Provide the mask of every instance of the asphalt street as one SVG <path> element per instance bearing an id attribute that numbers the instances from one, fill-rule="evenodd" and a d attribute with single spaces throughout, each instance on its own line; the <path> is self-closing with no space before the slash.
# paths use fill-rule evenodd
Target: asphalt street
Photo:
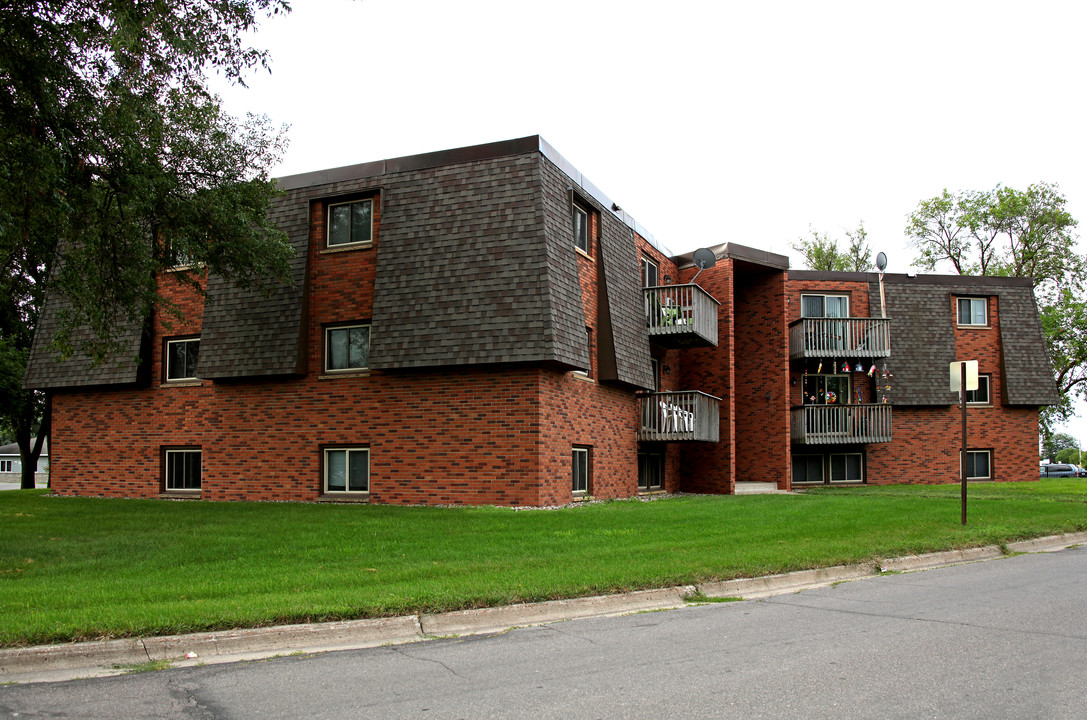
<path id="1" fill-rule="evenodd" d="M 441 639 L 403 645 L 63 682 L 0 687 L 0 716 L 14 718 L 626 718 L 697 717 L 802 718 L 1087 718 L 1087 547 L 909 573 L 891 574 L 757 600 L 713 604 L 617 617 L 573 620 L 486 636 Z"/>

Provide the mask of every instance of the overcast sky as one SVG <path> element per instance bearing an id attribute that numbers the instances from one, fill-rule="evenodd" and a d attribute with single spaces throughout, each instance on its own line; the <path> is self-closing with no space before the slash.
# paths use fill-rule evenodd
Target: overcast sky
<path id="1" fill-rule="evenodd" d="M 1021 189 L 1040 181 L 1058 183 L 1074 216 L 1087 222 L 1087 131 L 1084 127 L 1082 91 L 1087 57 L 1087 3 L 1067 2 L 712 2 L 566 1 L 295 0 L 292 14 L 264 22 L 250 42 L 272 53 L 272 73 L 251 74 L 248 89 L 218 87 L 231 113 L 257 112 L 289 126 L 290 147 L 275 176 L 539 134 L 675 254 L 728 241 L 789 255 L 795 268 L 802 265 L 790 246 L 813 228 L 839 238 L 863 221 L 873 250 L 889 254 L 889 272 L 908 272 L 914 253 L 904 242 L 905 217 L 920 201 L 948 190 L 988 190 L 999 184 Z M 1087 422 L 1070 429 L 1087 443 Z"/>

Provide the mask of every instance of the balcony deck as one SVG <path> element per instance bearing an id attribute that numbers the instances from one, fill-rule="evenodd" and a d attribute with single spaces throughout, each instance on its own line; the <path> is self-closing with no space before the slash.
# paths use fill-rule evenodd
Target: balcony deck
<path id="1" fill-rule="evenodd" d="M 719 413 L 720 399 L 699 391 L 674 391 L 650 393 L 639 397 L 641 423 L 638 438 L 643 441 L 696 441 L 717 442 L 719 438 Z"/>
<path id="2" fill-rule="evenodd" d="M 883 358 L 891 356 L 890 347 L 889 318 L 804 318 L 789 324 L 790 350 L 790 359 L 817 358 Z"/>
<path id="3" fill-rule="evenodd" d="M 793 409 L 791 413 L 791 439 L 794 444 L 808 445 L 821 444 L 860 444 L 890 442 L 892 438 L 892 406 L 888 404 L 860 404 L 856 405 L 811 405 Z"/>
<path id="4" fill-rule="evenodd" d="M 645 287 L 645 309 L 650 340 L 666 347 L 673 348 L 701 347 L 718 346 L 718 307 L 720 303 L 699 286 L 694 284 Z"/>

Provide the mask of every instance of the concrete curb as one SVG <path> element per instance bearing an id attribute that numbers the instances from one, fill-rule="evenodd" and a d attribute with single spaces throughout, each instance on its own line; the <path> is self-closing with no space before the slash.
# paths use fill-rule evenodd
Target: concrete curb
<path id="1" fill-rule="evenodd" d="M 678 587 L 639 591 L 615 595 L 585 597 L 490 608 L 484 608 L 433 615 L 423 615 L 420 619 L 423 631 L 427 636 L 478 634 L 503 631 L 516 627 L 544 624 L 570 619 L 634 613 L 635 612 L 678 608 L 687 605 L 685 598 L 697 592 L 694 586 Z"/>
<path id="2" fill-rule="evenodd" d="M 0 682 L 36 682 L 118 674 L 128 667 L 160 659 L 176 667 L 259 659 L 284 654 L 308 653 L 409 643 L 442 636 L 484 634 L 572 619 L 672 609 L 697 601 L 697 596 L 754 599 L 880 575 L 887 571 L 906 572 L 1006 557 L 999 545 L 872 561 L 871 563 L 806 570 L 783 574 L 617 594 L 442 613 L 384 618 L 90 642 L 0 650 Z M 1087 531 L 1009 543 L 1005 548 L 1012 553 L 1052 552 L 1087 542 Z"/>

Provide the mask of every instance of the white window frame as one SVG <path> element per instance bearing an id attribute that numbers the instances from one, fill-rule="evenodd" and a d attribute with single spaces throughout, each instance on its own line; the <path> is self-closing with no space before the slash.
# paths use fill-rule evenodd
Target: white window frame
<path id="1" fill-rule="evenodd" d="M 179 382 L 190 381 L 198 379 L 195 374 L 196 365 L 198 362 L 200 337 L 170 339 L 166 341 L 165 356 L 165 378 L 166 382 Z M 183 368 L 182 370 L 189 373 L 175 377 L 171 377 L 171 371 L 174 366 L 173 359 L 172 347 L 176 345 L 190 344 L 195 343 L 197 347 L 196 351 L 197 356 L 194 360 L 193 368 Z M 186 360 L 188 355 L 186 351 Z"/>
<path id="2" fill-rule="evenodd" d="M 864 457 L 862 453 L 830 453 L 828 460 L 828 470 L 827 480 L 830 484 L 863 483 L 865 480 L 865 470 Z M 860 477 L 856 479 L 835 480 L 833 477 L 834 473 L 834 459 L 838 457 L 851 457 L 851 456 L 860 458 L 859 468 L 860 470 Z"/>
<path id="3" fill-rule="evenodd" d="M 572 453 L 571 475 L 572 483 L 571 487 L 573 495 L 588 495 L 591 482 L 591 467 L 590 446 L 572 446 Z"/>
<path id="4" fill-rule="evenodd" d="M 991 374 L 978 374 L 978 390 L 974 391 L 968 390 L 966 392 L 968 405 L 987 406 L 992 405 L 991 378 Z M 976 399 L 982 390 L 984 385 L 985 399 L 983 400 Z M 972 393 L 975 399 L 969 399 Z"/>
<path id="5" fill-rule="evenodd" d="M 642 275 L 643 287 L 655 287 L 660 286 L 660 272 L 659 263 L 648 257 L 643 255 L 642 258 Z M 649 268 L 653 268 L 653 273 L 656 281 L 652 283 L 649 282 Z"/>
<path id="6" fill-rule="evenodd" d="M 588 255 L 591 242 L 591 220 L 590 211 L 575 200 L 571 206 L 571 221 L 575 247 Z M 581 221 L 580 226 L 583 232 L 579 233 L 579 217 Z M 583 240 L 584 246 L 581 245 Z"/>
<path id="7" fill-rule="evenodd" d="M 374 205 L 375 198 L 367 197 L 341 202 L 329 203 L 326 210 L 326 241 L 325 248 L 332 249 L 362 247 L 372 245 L 373 241 Z M 333 243 L 332 238 L 332 215 L 334 208 L 348 206 L 349 216 L 351 213 L 350 206 L 364 203 L 370 206 L 368 238 L 357 240 L 352 239 L 346 242 Z"/>
<path id="8" fill-rule="evenodd" d="M 367 323 L 354 323 L 356 324 L 326 326 L 324 330 L 324 373 L 346 373 L 364 371 L 369 369 L 370 340 L 371 340 L 370 331 L 371 325 Z M 358 366 L 351 366 L 336 368 L 331 368 L 332 356 L 331 344 L 333 331 L 350 331 L 365 328 L 367 337 L 367 348 L 365 364 Z"/>
<path id="9" fill-rule="evenodd" d="M 968 459 L 967 476 L 968 480 L 992 480 L 992 450 L 986 449 L 967 449 L 966 455 Z M 969 475 L 969 457 L 972 455 L 983 455 L 987 456 L 987 462 L 988 474 L 983 476 L 973 475 Z M 976 469 L 976 461 L 975 466 Z"/>
<path id="10" fill-rule="evenodd" d="M 13 460 L 0 460 L 0 472 L 13 472 Z"/>
<path id="11" fill-rule="evenodd" d="M 848 294 L 818 293 L 801 293 L 801 318 L 826 318 L 826 298 L 845 298 L 845 315 L 840 318 L 831 318 L 834 319 L 841 319 L 850 317 L 850 309 L 851 299 Z M 823 299 L 823 314 L 818 316 L 809 316 L 804 314 L 804 297 L 818 297 Z"/>
<path id="12" fill-rule="evenodd" d="M 964 327 L 988 327 L 988 298 L 982 297 L 957 297 L 955 305 L 956 321 L 957 326 Z M 981 303 L 983 309 L 982 314 L 984 318 L 984 322 L 979 323 L 973 322 L 975 314 L 974 307 L 975 303 Z M 960 309 L 963 303 L 969 303 L 969 310 L 967 314 L 967 322 L 963 322 Z"/>
<path id="13" fill-rule="evenodd" d="M 322 476 L 322 493 L 334 495 L 349 495 L 353 496 L 368 495 L 370 491 L 370 448 L 366 446 L 353 446 L 349 447 L 328 447 L 323 449 Z M 329 489 L 329 472 L 331 464 L 329 457 L 333 453 L 344 453 L 344 469 L 345 473 L 343 489 Z M 358 453 L 365 454 L 365 489 L 352 489 L 352 479 L 350 475 L 351 463 L 351 456 Z"/>
<path id="14" fill-rule="evenodd" d="M 202 491 L 202 448 L 167 448 L 164 452 L 164 490 L 169 493 L 180 492 L 186 492 L 197 493 Z M 174 476 L 172 459 L 177 456 L 188 456 L 181 462 L 185 463 L 181 471 L 187 474 L 190 470 L 189 461 L 194 455 L 196 460 L 197 485 L 193 487 L 177 487 L 177 480 Z M 183 483 L 188 478 L 182 478 Z"/>

